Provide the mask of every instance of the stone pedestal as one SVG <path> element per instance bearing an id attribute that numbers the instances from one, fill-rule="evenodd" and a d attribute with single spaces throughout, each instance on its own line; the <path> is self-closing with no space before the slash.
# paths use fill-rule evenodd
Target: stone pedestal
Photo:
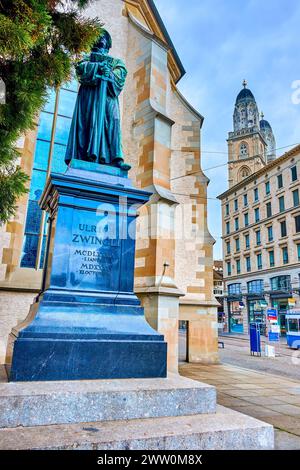
<path id="1" fill-rule="evenodd" d="M 23 381 L 165 377 L 167 348 L 164 338 L 149 326 L 144 317 L 144 311 L 133 291 L 135 247 L 135 221 L 138 208 L 149 200 L 150 193 L 136 189 L 121 170 L 74 160 L 65 175 L 51 174 L 40 202 L 41 207 L 49 213 L 49 233 L 42 292 L 33 306 L 25 323 L 12 331 L 11 338 L 13 353 L 10 381 Z"/>

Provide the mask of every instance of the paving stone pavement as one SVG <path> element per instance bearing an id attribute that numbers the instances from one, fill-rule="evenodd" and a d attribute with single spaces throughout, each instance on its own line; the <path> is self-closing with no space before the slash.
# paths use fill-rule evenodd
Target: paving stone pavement
<path id="1" fill-rule="evenodd" d="M 265 373 L 227 364 L 213 365 L 189 364 L 183 362 L 180 366 L 180 374 L 195 380 L 213 385 L 217 388 L 218 404 L 219 404 L 274 425 L 275 430 L 276 450 L 300 450 L 300 381 L 272 374 Z"/>

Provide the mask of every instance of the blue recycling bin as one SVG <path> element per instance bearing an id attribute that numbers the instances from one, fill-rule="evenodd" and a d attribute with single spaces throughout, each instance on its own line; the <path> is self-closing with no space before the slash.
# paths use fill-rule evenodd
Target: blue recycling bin
<path id="1" fill-rule="evenodd" d="M 250 347 L 251 355 L 255 355 L 261 356 L 261 338 L 260 327 L 259 323 L 250 323 Z"/>

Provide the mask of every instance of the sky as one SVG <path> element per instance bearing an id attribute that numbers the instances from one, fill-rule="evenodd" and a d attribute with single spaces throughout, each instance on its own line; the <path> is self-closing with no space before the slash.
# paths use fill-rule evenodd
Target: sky
<path id="1" fill-rule="evenodd" d="M 245 78 L 258 103 L 259 111 L 264 111 L 265 119 L 270 122 L 276 139 L 277 157 L 290 148 L 283 149 L 279 148 L 300 143 L 300 43 L 299 39 L 300 19 L 300 0 L 155 0 L 156 5 L 186 70 L 186 75 L 177 86 L 188 100 L 205 118 L 202 130 L 202 167 L 210 180 L 208 195 L 208 218 L 210 232 L 216 240 L 214 255 L 215 259 L 222 259 L 221 226 L 221 214 L 220 201 L 213 199 L 227 189 L 227 165 L 209 170 L 213 166 L 227 163 L 227 142 L 228 132 L 233 130 L 232 118 L 236 96 L 242 88 L 242 82 Z"/>

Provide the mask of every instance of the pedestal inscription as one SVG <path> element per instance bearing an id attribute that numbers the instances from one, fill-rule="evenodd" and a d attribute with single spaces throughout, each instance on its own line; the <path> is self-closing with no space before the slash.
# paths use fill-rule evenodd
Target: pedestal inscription
<path id="1" fill-rule="evenodd" d="M 41 206 L 49 212 L 50 226 L 44 276 L 43 290 L 32 308 L 25 328 L 14 329 L 11 336 L 15 340 L 10 380 L 18 381 L 35 380 L 64 380 L 112 378 L 166 377 L 166 356 L 167 346 L 162 335 L 153 330 L 145 320 L 143 308 L 133 290 L 134 274 L 135 239 L 131 236 L 135 231 L 136 209 L 149 199 L 149 193 L 133 188 L 128 179 L 106 174 L 103 182 L 101 173 L 92 177 L 89 171 L 71 169 L 64 175 L 51 175 L 41 200 Z"/>

